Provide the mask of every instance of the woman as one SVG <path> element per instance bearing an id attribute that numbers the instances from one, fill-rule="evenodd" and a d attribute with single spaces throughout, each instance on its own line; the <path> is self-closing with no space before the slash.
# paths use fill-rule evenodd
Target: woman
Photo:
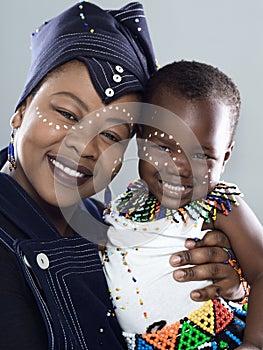
<path id="1" fill-rule="evenodd" d="M 96 244 L 103 238 L 103 229 L 96 206 L 89 200 L 84 200 L 105 187 L 116 174 L 121 166 L 121 160 L 129 139 L 133 133 L 133 120 L 138 112 L 139 95 L 149 76 L 155 69 L 155 61 L 142 6 L 134 2 L 117 11 L 105 11 L 90 3 L 84 1 L 77 4 L 37 29 L 32 38 L 32 60 L 26 84 L 16 107 L 15 113 L 11 120 L 13 130 L 8 152 L 8 161 L 3 165 L 0 177 L 0 236 L 1 240 L 0 253 L 1 298 L 0 349 L 121 349 L 125 347 L 109 297 Z M 221 264 L 211 264 L 212 268 L 220 266 L 223 270 L 218 275 L 219 280 L 227 276 L 226 284 L 221 284 L 223 294 L 230 290 L 230 296 L 235 296 L 230 287 L 239 292 L 239 283 L 234 271 Z M 210 250 L 193 250 L 190 263 L 205 263 Z M 197 273 L 197 278 L 213 278 L 208 268 L 197 267 L 191 270 Z M 212 248 L 216 255 L 215 261 L 224 261 L 228 258 L 221 248 Z M 85 238 L 78 226 L 84 215 L 89 217 L 89 226 L 85 225 Z M 206 293 L 213 294 L 220 284 L 205 290 L 199 299 L 206 298 Z M 206 239 L 213 239 L 208 245 L 215 245 L 216 232 Z M 189 254 L 181 253 L 182 263 Z M 5 150 L 2 154 L 5 160 Z"/>

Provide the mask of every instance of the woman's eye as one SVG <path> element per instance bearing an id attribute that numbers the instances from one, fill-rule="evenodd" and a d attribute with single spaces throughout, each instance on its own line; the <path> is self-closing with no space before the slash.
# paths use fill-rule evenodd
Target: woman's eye
<path id="1" fill-rule="evenodd" d="M 195 153 L 194 155 L 193 153 L 193 158 L 200 159 L 207 159 L 208 157 L 209 156 L 203 153 Z"/>
<path id="2" fill-rule="evenodd" d="M 111 141 L 115 142 L 119 142 L 119 139 L 113 134 L 109 132 L 105 132 L 106 131 L 99 133 Z"/>
<path id="3" fill-rule="evenodd" d="M 61 115 L 67 119 L 74 121 L 78 121 L 76 117 L 71 113 L 66 111 L 60 110 L 57 111 L 61 114 Z"/>
<path id="4" fill-rule="evenodd" d="M 161 151 L 169 153 L 171 153 L 171 149 L 170 148 L 165 146 L 159 145 L 158 147 Z"/>

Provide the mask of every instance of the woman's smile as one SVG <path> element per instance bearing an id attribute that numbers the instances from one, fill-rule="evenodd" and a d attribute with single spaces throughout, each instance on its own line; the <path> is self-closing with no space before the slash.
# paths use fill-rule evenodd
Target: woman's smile
<path id="1" fill-rule="evenodd" d="M 50 167 L 55 177 L 60 183 L 71 186 L 78 186 L 82 185 L 93 177 L 93 172 L 86 167 L 78 165 L 70 160 L 66 158 L 58 157 L 54 157 L 48 156 L 49 162 Z"/>

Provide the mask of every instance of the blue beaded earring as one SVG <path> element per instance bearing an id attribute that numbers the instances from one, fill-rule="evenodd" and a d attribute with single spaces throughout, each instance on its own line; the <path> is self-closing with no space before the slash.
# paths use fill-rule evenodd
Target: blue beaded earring
<path id="1" fill-rule="evenodd" d="M 11 138 L 10 142 L 8 146 L 8 156 L 9 168 L 10 172 L 14 169 L 16 169 L 16 163 L 14 149 L 14 129 L 13 129 L 11 134 Z"/>
<path id="2" fill-rule="evenodd" d="M 110 206 L 112 198 L 112 194 L 109 186 L 108 185 L 105 189 L 104 194 L 104 201 L 105 209 L 110 209 Z"/>

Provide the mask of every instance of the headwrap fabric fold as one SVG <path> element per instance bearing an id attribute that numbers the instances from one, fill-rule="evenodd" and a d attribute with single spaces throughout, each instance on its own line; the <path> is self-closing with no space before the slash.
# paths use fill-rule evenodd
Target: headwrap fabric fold
<path id="1" fill-rule="evenodd" d="M 88 1 L 82 1 L 73 6 L 39 27 L 32 35 L 31 49 L 32 47 L 31 63 L 25 87 L 17 104 L 17 109 L 49 72 L 69 61 L 75 59 L 79 60 L 86 64 L 94 86 L 96 90 L 106 104 L 118 98 L 127 93 L 142 91 L 150 75 L 156 70 L 156 62 L 142 5 L 137 2 L 130 3 L 119 10 L 104 10 Z"/>

